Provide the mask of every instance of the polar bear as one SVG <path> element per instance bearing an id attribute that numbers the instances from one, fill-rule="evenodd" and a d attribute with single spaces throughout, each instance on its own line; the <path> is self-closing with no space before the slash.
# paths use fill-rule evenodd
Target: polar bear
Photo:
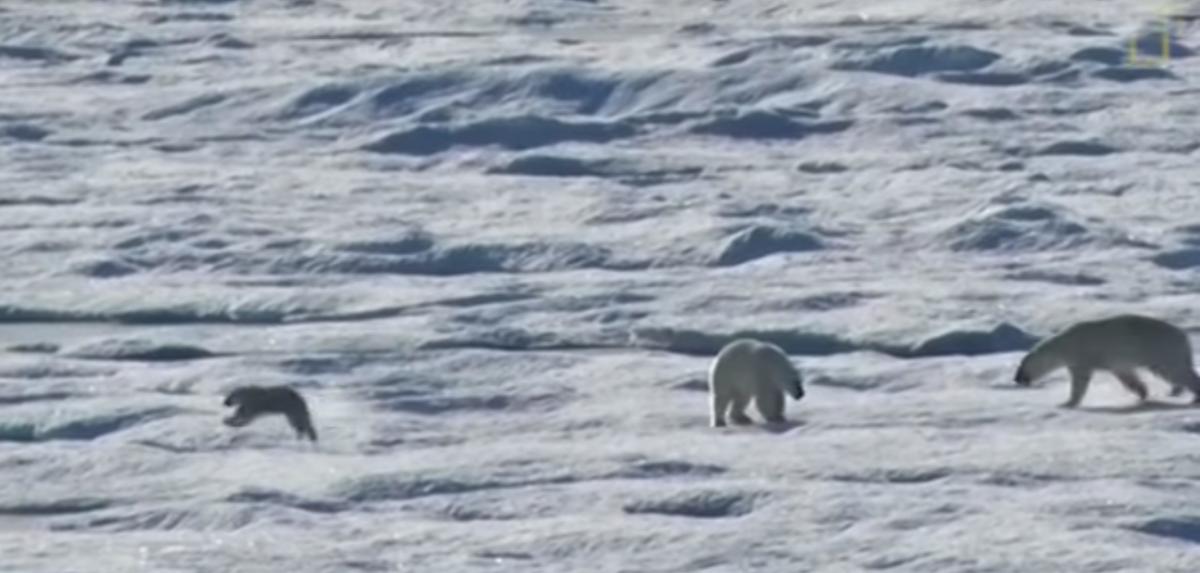
<path id="1" fill-rule="evenodd" d="M 1179 396 L 1186 389 L 1193 392 L 1193 403 L 1200 403 L 1200 378 L 1195 371 L 1190 340 L 1183 330 L 1162 320 L 1134 314 L 1123 314 L 1106 318 L 1075 323 L 1064 330 L 1039 342 L 1023 358 L 1014 376 L 1014 382 L 1020 386 L 1029 386 L 1034 381 L 1062 367 L 1067 368 L 1070 376 L 1070 396 L 1061 406 L 1071 408 L 1078 406 L 1083 399 L 1094 371 L 1103 370 L 1112 373 L 1123 386 L 1144 401 L 1148 396 L 1148 389 L 1135 371 L 1144 368 L 1172 385 L 1171 396 Z"/>
<path id="2" fill-rule="evenodd" d="M 767 423 L 784 423 L 785 394 L 798 401 L 805 395 L 801 376 L 782 349 L 771 343 L 743 338 L 729 342 L 718 353 L 711 364 L 708 376 L 712 427 L 726 427 L 726 413 L 730 423 L 744 425 L 752 423 L 744 411 L 751 399 Z"/>
<path id="3" fill-rule="evenodd" d="M 282 414 L 296 433 L 298 438 L 306 437 L 313 442 L 317 442 L 317 433 L 313 427 L 309 410 L 303 397 L 295 390 L 287 386 L 261 386 L 247 385 L 234 388 L 224 399 L 224 406 L 229 407 L 237 406 L 234 414 L 222 420 L 226 425 L 232 427 L 244 427 L 260 416 L 266 414 Z"/>

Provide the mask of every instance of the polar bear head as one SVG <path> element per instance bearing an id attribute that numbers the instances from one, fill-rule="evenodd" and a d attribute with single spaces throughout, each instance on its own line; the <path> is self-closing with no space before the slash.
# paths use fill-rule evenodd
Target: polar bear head
<path id="1" fill-rule="evenodd" d="M 797 401 L 801 400 L 806 395 L 803 386 L 802 377 L 792 367 L 793 375 L 789 378 L 784 378 L 782 388 L 786 394 L 787 394 Z"/>
<path id="2" fill-rule="evenodd" d="M 1013 381 L 1016 385 L 1026 387 L 1063 365 L 1065 359 L 1061 342 L 1057 337 L 1051 337 L 1041 341 L 1032 348 L 1021 361 L 1014 375 Z"/>
<path id="3" fill-rule="evenodd" d="M 771 348 L 770 351 L 762 353 L 764 367 L 773 384 L 791 398 L 798 401 L 805 397 L 802 376 L 784 352 L 776 348 Z"/>

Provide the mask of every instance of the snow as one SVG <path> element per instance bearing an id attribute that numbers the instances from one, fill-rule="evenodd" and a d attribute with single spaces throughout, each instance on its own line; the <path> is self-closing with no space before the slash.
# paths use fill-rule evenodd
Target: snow
<path id="1" fill-rule="evenodd" d="M 1134 311 L 1200 330 L 1200 176 L 1195 167 L 1199 31 L 1178 25 L 1165 66 L 1126 66 L 1131 38 L 1144 58 L 1158 48 L 1156 6 L 1125 0 L 1071 3 L 1025 0 L 774 2 L 763 0 L 141 0 L 6 0 L 0 7 L 0 541 L 4 569 L 26 573 L 216 572 L 665 573 L 669 572 L 1188 573 L 1200 566 L 1200 420 L 1158 380 L 1144 407 L 1108 375 L 1098 375 L 1081 409 L 1058 408 L 1068 392 L 1061 372 L 1025 390 L 1011 384 L 1017 361 L 1037 339 L 1078 320 Z M 737 335 L 778 343 L 804 373 L 807 397 L 787 404 L 788 426 L 709 428 L 705 374 L 715 350 Z M 279 416 L 236 429 L 221 425 L 223 394 L 241 384 L 290 384 L 307 396 L 321 441 L 299 441 Z"/>

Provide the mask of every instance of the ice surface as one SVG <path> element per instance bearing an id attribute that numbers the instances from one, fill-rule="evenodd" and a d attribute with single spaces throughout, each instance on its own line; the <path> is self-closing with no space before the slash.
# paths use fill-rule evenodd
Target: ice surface
<path id="1" fill-rule="evenodd" d="M 1167 66 L 1127 65 L 1130 40 L 1146 58 L 1161 48 L 1153 5 L 1126 0 L 1078 3 L 1026 0 L 775 2 L 761 0 L 5 0 L 0 10 L 0 516 L 0 569 L 25 573 L 217 572 L 660 573 L 677 572 L 1192 573 L 1200 564 L 1200 417 L 1158 381 L 1145 408 L 1108 376 L 1098 375 L 1082 409 L 1068 412 L 1063 373 L 1025 390 L 1010 383 L 1019 356 L 1038 338 L 1077 320 L 1132 310 L 1200 329 L 1200 192 L 1196 32 L 1177 22 Z M 785 347 L 807 379 L 807 398 L 788 404 L 789 426 L 709 428 L 704 376 L 713 353 L 734 336 L 757 336 Z M 240 384 L 291 384 L 307 395 L 322 441 L 299 442 L 278 416 L 236 430 L 221 425 L 223 393 Z"/>

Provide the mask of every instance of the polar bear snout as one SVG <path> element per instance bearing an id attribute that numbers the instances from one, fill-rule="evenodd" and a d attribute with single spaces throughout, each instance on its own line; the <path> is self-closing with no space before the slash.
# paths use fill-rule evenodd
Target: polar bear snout
<path id="1" fill-rule="evenodd" d="M 805 396 L 805 392 L 801 384 L 798 381 L 794 386 L 790 394 L 793 399 L 797 401 L 801 400 Z"/>

